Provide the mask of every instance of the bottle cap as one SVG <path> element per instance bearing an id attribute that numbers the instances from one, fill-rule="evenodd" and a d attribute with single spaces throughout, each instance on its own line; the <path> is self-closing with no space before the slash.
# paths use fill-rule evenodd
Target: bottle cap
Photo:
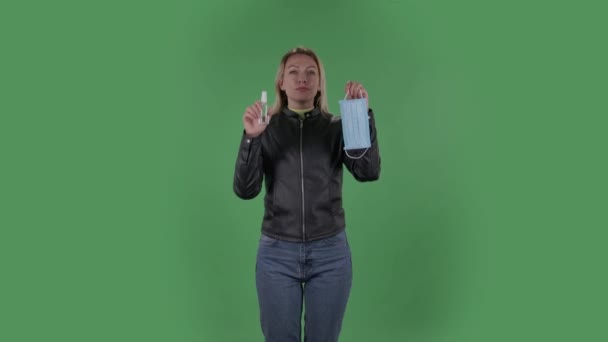
<path id="1" fill-rule="evenodd" d="M 266 103 L 267 101 L 267 91 L 262 91 L 261 100 L 261 102 Z"/>

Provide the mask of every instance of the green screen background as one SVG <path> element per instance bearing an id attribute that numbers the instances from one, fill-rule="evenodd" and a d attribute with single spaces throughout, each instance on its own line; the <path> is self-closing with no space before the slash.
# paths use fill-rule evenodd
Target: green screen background
<path id="1" fill-rule="evenodd" d="M 380 181 L 359 184 L 345 171 L 344 202 L 354 267 L 354 282 L 340 341 L 596 341 L 606 339 L 606 215 L 606 91 L 605 12 L 598 4 L 527 1 L 244 1 L 125 1 L 77 1 L 31 2 L 3 1 L 0 7 L 0 157 L 0 341 L 261 341 L 254 270 L 263 207 L 262 194 L 252 201 L 239 200 L 232 192 L 233 169 L 242 130 L 242 113 L 265 89 L 270 90 L 281 55 L 299 44 L 315 49 L 326 66 L 330 110 L 336 115 L 346 81 L 360 80 L 369 92 L 371 108 L 375 109 L 382 164 Z"/>

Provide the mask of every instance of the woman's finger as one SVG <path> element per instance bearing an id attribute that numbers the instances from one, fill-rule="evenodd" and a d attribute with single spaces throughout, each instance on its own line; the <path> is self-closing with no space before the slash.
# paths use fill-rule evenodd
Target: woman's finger
<path id="1" fill-rule="evenodd" d="M 359 98 L 359 87 L 360 86 L 356 85 L 352 87 L 351 90 L 352 97 L 355 99 Z"/>
<path id="2" fill-rule="evenodd" d="M 262 105 L 262 103 L 258 101 L 256 101 L 255 106 L 255 110 L 258 115 L 260 115 L 263 108 Z"/>
<path id="3" fill-rule="evenodd" d="M 257 111 L 254 107 L 249 107 L 247 111 L 248 114 L 255 118 L 259 117 L 258 116 Z"/>
<path id="4" fill-rule="evenodd" d="M 352 87 L 353 98 L 358 99 L 362 98 L 361 97 L 361 87 L 362 89 L 361 83 L 357 82 L 354 87 Z"/>
<path id="5" fill-rule="evenodd" d="M 250 122 L 255 123 L 257 119 L 254 115 L 248 112 L 247 114 L 246 112 L 245 118 L 250 121 Z"/>
<path id="6" fill-rule="evenodd" d="M 355 99 L 358 98 L 359 95 L 358 94 L 359 83 L 357 82 L 353 82 L 351 85 L 351 98 Z"/>

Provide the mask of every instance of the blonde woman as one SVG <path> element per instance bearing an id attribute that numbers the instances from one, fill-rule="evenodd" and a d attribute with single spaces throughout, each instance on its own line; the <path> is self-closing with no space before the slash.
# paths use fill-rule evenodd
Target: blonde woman
<path id="1" fill-rule="evenodd" d="M 380 173 L 380 158 L 373 111 L 369 107 L 369 97 L 364 87 L 358 82 L 347 82 L 345 89 L 348 98 L 367 98 L 371 138 L 371 146 L 362 157 L 355 151 L 349 151 L 350 158 L 344 151 L 341 120 L 328 112 L 325 74 L 323 65 L 313 50 L 299 47 L 289 51 L 282 57 L 275 80 L 276 101 L 269 111 L 270 121 L 267 125 L 257 123 L 263 105 L 258 101 L 246 108 L 243 118 L 244 130 L 236 161 L 233 188 L 238 197 L 251 200 L 260 193 L 263 181 L 265 185 L 264 212 L 256 261 L 256 285 L 258 296 L 261 326 L 266 342 L 301 342 L 301 319 L 304 305 L 304 332 L 306 341 L 319 342 L 338 341 L 352 282 L 352 265 L 350 248 L 346 234 L 345 214 L 342 204 L 342 188 L 343 166 L 360 182 L 378 180 Z"/>

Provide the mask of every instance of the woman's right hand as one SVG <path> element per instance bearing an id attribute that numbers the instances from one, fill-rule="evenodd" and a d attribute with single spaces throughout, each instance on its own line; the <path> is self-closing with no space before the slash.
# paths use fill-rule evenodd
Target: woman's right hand
<path id="1" fill-rule="evenodd" d="M 245 112 L 243 116 L 243 121 L 244 127 L 246 134 L 250 137 L 258 137 L 265 130 L 268 125 L 266 124 L 259 124 L 258 120 L 261 114 L 262 108 L 262 103 L 258 100 L 252 105 L 247 107 Z M 270 119 L 270 111 L 268 114 Z"/>

